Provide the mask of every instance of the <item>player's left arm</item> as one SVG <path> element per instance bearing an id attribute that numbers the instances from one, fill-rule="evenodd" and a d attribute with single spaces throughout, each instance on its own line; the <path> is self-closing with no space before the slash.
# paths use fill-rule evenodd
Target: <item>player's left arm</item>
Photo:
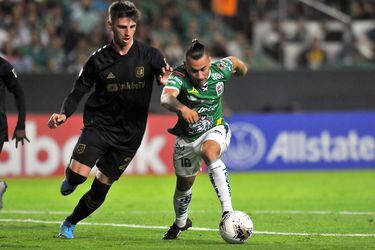
<path id="1" fill-rule="evenodd" d="M 248 73 L 248 69 L 244 62 L 237 58 L 238 57 L 233 56 L 229 56 L 228 59 L 232 62 L 233 66 L 233 75 L 236 76 L 244 76 Z"/>
<path id="2" fill-rule="evenodd" d="M 30 142 L 26 135 L 25 125 L 26 113 L 26 106 L 25 101 L 24 92 L 18 80 L 17 74 L 16 74 L 14 69 L 10 64 L 8 69 L 5 73 L 3 79 L 5 84 L 7 88 L 14 96 L 16 105 L 18 112 L 18 119 L 16 127 L 13 134 L 13 139 L 17 140 L 15 141 L 16 149 L 18 146 L 18 142 L 21 142 L 24 146 L 24 140 Z"/>
<path id="3" fill-rule="evenodd" d="M 152 48 L 151 57 L 150 55 L 151 60 L 151 64 L 156 74 L 158 84 L 161 85 L 165 86 L 168 82 L 168 77 L 172 74 L 173 70 L 174 69 L 170 66 L 166 60 L 166 58 L 162 55 L 160 51 L 154 48 Z"/>
<path id="4" fill-rule="evenodd" d="M 168 79 L 171 74 L 172 74 L 173 70 L 173 69 L 167 62 L 165 58 L 164 57 L 165 65 L 165 66 L 161 68 L 161 71 L 159 75 L 158 76 L 158 82 L 159 84 L 164 86 L 168 83 Z"/>
<path id="5" fill-rule="evenodd" d="M 177 96 L 179 95 L 179 91 L 173 88 L 170 88 L 164 87 L 161 97 L 161 105 L 167 109 L 171 111 L 181 115 L 185 121 L 186 121 L 190 124 L 193 124 L 197 122 L 199 117 L 198 113 L 194 110 L 189 108 L 177 100 Z"/>

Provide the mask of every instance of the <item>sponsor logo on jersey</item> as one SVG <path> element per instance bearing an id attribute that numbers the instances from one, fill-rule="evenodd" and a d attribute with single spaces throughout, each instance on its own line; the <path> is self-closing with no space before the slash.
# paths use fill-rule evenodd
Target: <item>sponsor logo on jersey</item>
<path id="1" fill-rule="evenodd" d="M 214 80 L 219 80 L 224 78 L 224 75 L 223 74 L 218 72 L 214 72 L 213 74 L 212 72 L 211 78 Z"/>
<path id="2" fill-rule="evenodd" d="M 209 112 L 212 111 L 216 109 L 218 105 L 216 104 L 212 106 L 205 108 L 207 107 L 201 107 L 197 109 L 197 113 Z"/>
<path id="3" fill-rule="evenodd" d="M 218 67 L 223 70 L 226 69 L 230 71 L 232 71 L 232 63 L 230 59 L 228 58 L 224 58 L 220 63 L 223 65 L 222 68 L 220 66 Z"/>
<path id="4" fill-rule="evenodd" d="M 224 83 L 222 82 L 218 82 L 216 85 L 216 92 L 218 96 L 221 96 L 223 94 L 224 90 Z"/>
<path id="5" fill-rule="evenodd" d="M 115 84 L 108 84 L 107 87 L 107 91 L 110 92 L 116 92 L 120 89 L 119 88 L 118 84 L 114 83 Z"/>
<path id="6" fill-rule="evenodd" d="M 141 78 L 144 77 L 144 68 L 143 66 L 140 66 L 136 67 L 136 76 L 137 78 Z"/>
<path id="7" fill-rule="evenodd" d="M 213 122 L 213 117 L 208 115 L 201 115 L 203 116 L 199 116 L 199 118 L 197 122 L 193 124 L 189 124 L 189 128 L 188 133 L 190 133 L 192 135 L 197 134 L 208 130 L 213 126 L 211 126 Z"/>
<path id="8" fill-rule="evenodd" d="M 180 84 L 178 85 L 183 85 L 183 83 L 181 79 L 179 79 L 179 77 L 172 75 L 171 75 L 168 81 L 168 84 L 172 84 L 175 85 Z"/>
<path id="9" fill-rule="evenodd" d="M 114 79 L 115 77 L 115 75 L 111 72 L 110 71 L 106 78 L 107 79 Z"/>
<path id="10" fill-rule="evenodd" d="M 107 84 L 107 91 L 110 92 L 114 92 L 128 90 L 136 90 L 145 88 L 146 84 L 144 81 L 140 81 L 142 82 L 126 82 L 121 84 L 117 83 L 115 83 Z"/>
<path id="11" fill-rule="evenodd" d="M 239 169 L 244 169 L 255 166 L 256 164 L 260 162 L 264 155 L 266 150 L 266 141 L 264 136 L 260 129 L 253 125 L 248 123 L 242 122 L 236 122 L 231 124 L 231 129 L 232 133 L 230 146 L 226 154 L 224 154 L 223 159 L 234 168 Z"/>

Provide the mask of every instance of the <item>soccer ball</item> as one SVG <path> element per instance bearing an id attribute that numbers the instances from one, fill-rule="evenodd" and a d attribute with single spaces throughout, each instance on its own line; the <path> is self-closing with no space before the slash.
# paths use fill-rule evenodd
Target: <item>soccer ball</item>
<path id="1" fill-rule="evenodd" d="M 219 227 L 219 231 L 221 236 L 226 242 L 231 243 L 243 243 L 250 238 L 253 232 L 253 223 L 250 217 L 246 213 L 239 211 L 234 211 L 228 213 L 224 215 L 220 222 Z"/>

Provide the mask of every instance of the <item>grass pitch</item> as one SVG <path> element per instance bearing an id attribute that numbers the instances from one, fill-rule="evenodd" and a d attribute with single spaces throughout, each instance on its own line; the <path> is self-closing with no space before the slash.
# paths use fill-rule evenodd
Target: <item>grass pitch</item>
<path id="1" fill-rule="evenodd" d="M 42 249 L 183 249 L 341 249 L 370 249 L 375 247 L 375 171 L 318 172 L 250 173 L 237 174 L 230 173 L 234 209 L 248 213 L 253 220 L 255 232 L 249 241 L 241 245 L 229 245 L 222 240 L 217 230 L 221 212 L 219 202 L 206 174 L 199 175 L 193 188 L 193 195 L 189 215 L 193 222 L 193 228 L 181 234 L 180 239 L 173 241 L 162 241 L 161 237 L 173 221 L 174 215 L 172 201 L 175 180 L 175 176 L 126 176 L 115 183 L 102 207 L 76 227 L 74 240 L 69 240 L 56 238 L 60 222 L 69 214 L 79 199 L 90 188 L 91 178 L 70 196 L 64 197 L 59 194 L 60 179 L 55 178 L 41 179 L 8 179 L 9 188 L 4 196 L 4 208 L 0 212 L 0 249 L 17 249 L 21 248 Z"/>

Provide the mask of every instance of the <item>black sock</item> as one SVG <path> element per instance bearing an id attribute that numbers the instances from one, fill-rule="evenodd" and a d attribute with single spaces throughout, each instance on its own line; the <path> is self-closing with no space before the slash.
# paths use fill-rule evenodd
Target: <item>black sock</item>
<path id="1" fill-rule="evenodd" d="M 74 225 L 78 223 L 80 221 L 87 217 L 92 213 L 98 208 L 99 208 L 104 201 L 107 194 L 111 186 L 112 185 L 107 185 L 102 183 L 95 178 L 92 184 L 91 188 L 86 194 L 82 196 L 79 202 L 75 208 L 72 214 L 65 219 Z"/>
<path id="2" fill-rule="evenodd" d="M 69 166 L 66 170 L 66 178 L 67 182 L 71 185 L 76 186 L 85 182 L 87 178 L 71 170 Z"/>

